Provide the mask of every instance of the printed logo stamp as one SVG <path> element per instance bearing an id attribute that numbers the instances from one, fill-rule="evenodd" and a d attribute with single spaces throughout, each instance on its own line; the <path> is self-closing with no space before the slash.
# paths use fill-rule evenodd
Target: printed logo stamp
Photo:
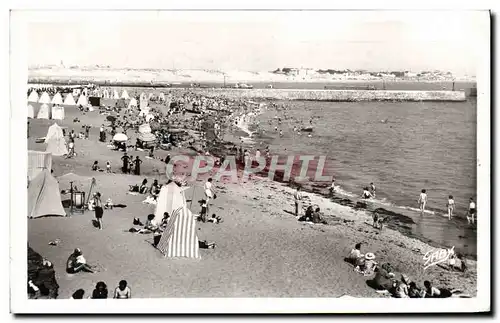
<path id="1" fill-rule="evenodd" d="M 428 251 L 423 257 L 424 262 L 425 260 L 424 266 L 424 270 L 425 270 L 430 267 L 446 261 L 450 259 L 451 256 L 455 253 L 454 250 L 454 245 L 452 248 L 448 249 L 435 249 Z"/>

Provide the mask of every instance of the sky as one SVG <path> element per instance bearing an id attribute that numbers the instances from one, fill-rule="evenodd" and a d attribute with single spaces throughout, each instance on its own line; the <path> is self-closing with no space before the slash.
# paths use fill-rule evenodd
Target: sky
<path id="1" fill-rule="evenodd" d="M 192 12 L 152 11 L 61 12 L 34 12 L 24 17 L 27 22 L 28 65 L 32 66 L 64 63 L 64 65 L 108 65 L 118 68 L 156 68 L 267 71 L 282 67 L 383 70 L 409 70 L 413 71 L 434 70 L 450 71 L 455 74 L 475 75 L 476 67 L 484 50 L 483 44 L 489 41 L 489 15 L 485 12 L 443 11 L 439 12 L 421 11 L 412 12 L 402 11 L 294 11 L 214 11 Z"/>

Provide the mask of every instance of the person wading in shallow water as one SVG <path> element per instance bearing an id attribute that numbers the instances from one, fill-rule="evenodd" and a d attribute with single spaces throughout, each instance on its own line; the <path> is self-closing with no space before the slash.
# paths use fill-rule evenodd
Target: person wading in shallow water
<path id="1" fill-rule="evenodd" d="M 121 159 L 123 161 L 122 172 L 126 174 L 127 172 L 128 174 L 129 158 L 130 158 L 127 154 L 127 152 L 125 152 Z"/>
<path id="2" fill-rule="evenodd" d="M 135 166 L 135 172 L 134 170 L 135 175 L 140 175 L 140 165 L 142 162 L 142 160 L 140 160 L 139 156 L 136 156 L 136 159 L 134 160 Z"/>

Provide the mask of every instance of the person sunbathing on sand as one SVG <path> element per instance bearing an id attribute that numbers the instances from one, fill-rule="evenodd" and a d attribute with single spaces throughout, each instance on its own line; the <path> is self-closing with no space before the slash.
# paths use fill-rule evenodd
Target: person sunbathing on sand
<path id="1" fill-rule="evenodd" d="M 357 266 L 358 260 L 364 256 L 365 255 L 361 254 L 361 243 L 357 243 L 354 248 L 355 249 L 352 249 L 347 257 L 347 261 L 351 263 L 356 266 Z"/>
<path id="2" fill-rule="evenodd" d="M 67 261 L 66 268 L 67 273 L 74 274 L 81 271 L 93 273 L 95 272 L 93 268 L 89 265 L 86 262 L 86 260 L 83 255 L 80 249 L 76 248 L 72 254 L 69 257 Z"/>
<path id="3" fill-rule="evenodd" d="M 470 297 L 469 295 L 465 295 L 460 291 L 455 289 L 451 290 L 446 288 L 437 288 L 433 286 L 432 285 L 429 281 L 424 281 L 425 291 L 424 297 L 427 298 L 448 298 L 453 297 L 466 298 Z"/>
<path id="4" fill-rule="evenodd" d="M 362 263 L 355 267 L 355 271 L 361 273 L 365 276 L 369 276 L 369 275 L 373 274 L 376 268 L 377 264 L 375 261 L 376 256 L 372 253 L 367 253 L 365 256 L 364 260 Z"/>

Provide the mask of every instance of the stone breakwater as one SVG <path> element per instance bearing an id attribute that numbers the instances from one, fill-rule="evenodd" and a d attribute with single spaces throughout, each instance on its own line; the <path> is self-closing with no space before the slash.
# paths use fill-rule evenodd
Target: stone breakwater
<path id="1" fill-rule="evenodd" d="M 333 101 L 341 102 L 360 101 L 453 101 L 457 102 L 466 101 L 466 95 L 464 91 L 410 91 L 366 90 L 327 90 L 273 89 L 237 89 L 215 88 L 190 89 L 190 90 L 208 97 L 216 97 L 220 96 L 233 97 L 247 99 L 262 99 L 285 100 Z"/>

